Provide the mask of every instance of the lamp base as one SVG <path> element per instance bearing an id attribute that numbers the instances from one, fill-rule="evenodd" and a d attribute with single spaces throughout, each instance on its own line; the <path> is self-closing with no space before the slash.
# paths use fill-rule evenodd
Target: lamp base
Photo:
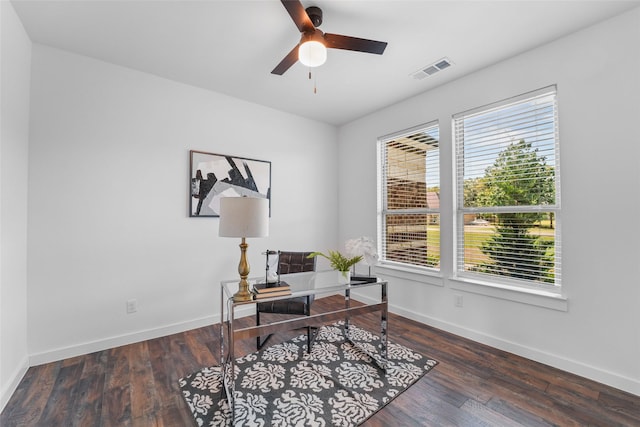
<path id="1" fill-rule="evenodd" d="M 239 288 L 237 292 L 233 295 L 233 298 L 234 302 L 240 302 L 249 301 L 253 300 L 253 295 L 248 289 L 248 282 L 244 279 L 242 279 L 239 283 Z"/>
<path id="2" fill-rule="evenodd" d="M 244 237 L 243 237 L 241 241 L 240 247 L 241 251 L 241 257 L 238 269 L 241 279 L 239 283 L 239 287 L 238 291 L 234 294 L 233 298 L 234 302 L 252 301 L 253 295 L 249 291 L 248 285 L 247 278 L 250 272 L 250 268 L 246 256 L 246 252 L 248 245 Z"/>

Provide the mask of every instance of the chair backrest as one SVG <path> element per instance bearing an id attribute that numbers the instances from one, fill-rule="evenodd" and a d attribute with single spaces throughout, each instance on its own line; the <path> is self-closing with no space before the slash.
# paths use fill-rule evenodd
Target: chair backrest
<path id="1" fill-rule="evenodd" d="M 290 252 L 280 251 L 278 261 L 278 274 L 282 274 L 315 271 L 316 267 L 316 257 L 308 258 L 308 255 L 313 252 Z"/>

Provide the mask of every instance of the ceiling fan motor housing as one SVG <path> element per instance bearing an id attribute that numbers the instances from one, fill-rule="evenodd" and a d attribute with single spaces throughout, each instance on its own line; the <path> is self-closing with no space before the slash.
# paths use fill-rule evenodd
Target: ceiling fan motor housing
<path id="1" fill-rule="evenodd" d="M 305 10 L 311 21 L 316 28 L 320 26 L 322 24 L 323 20 L 323 14 L 322 10 L 318 7 L 314 6 L 312 6 L 305 9 Z"/>

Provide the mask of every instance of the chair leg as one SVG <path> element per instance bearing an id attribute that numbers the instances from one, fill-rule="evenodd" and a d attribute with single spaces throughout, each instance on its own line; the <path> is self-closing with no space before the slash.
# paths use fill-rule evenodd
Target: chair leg
<path id="1" fill-rule="evenodd" d="M 270 337 L 271 339 L 272 334 L 270 334 L 263 340 L 265 341 L 260 342 L 260 338 L 262 337 L 257 337 L 257 350 L 260 350 L 266 344 L 269 339 Z"/>
<path id="2" fill-rule="evenodd" d="M 261 338 L 262 337 L 258 336 L 256 338 L 256 349 L 259 350 L 260 350 L 261 346 Z M 256 310 L 256 326 L 259 326 L 260 324 L 260 312 Z"/>
<path id="3" fill-rule="evenodd" d="M 256 349 L 259 350 L 263 347 L 272 335 L 273 334 L 269 334 L 264 340 L 265 341 L 261 341 L 261 336 L 257 336 L 256 339 Z M 260 312 L 256 310 L 256 326 L 260 326 Z"/>

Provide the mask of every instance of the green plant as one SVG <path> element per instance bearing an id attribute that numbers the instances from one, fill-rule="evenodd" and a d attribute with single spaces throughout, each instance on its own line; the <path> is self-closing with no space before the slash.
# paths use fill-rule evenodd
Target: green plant
<path id="1" fill-rule="evenodd" d="M 314 252 L 308 255 L 308 258 L 312 258 L 317 256 L 321 256 L 329 260 L 331 267 L 336 270 L 343 272 L 347 272 L 352 266 L 356 264 L 364 258 L 361 255 L 348 258 L 342 254 L 338 251 L 329 250 L 328 253 L 329 255 L 319 252 Z"/>

